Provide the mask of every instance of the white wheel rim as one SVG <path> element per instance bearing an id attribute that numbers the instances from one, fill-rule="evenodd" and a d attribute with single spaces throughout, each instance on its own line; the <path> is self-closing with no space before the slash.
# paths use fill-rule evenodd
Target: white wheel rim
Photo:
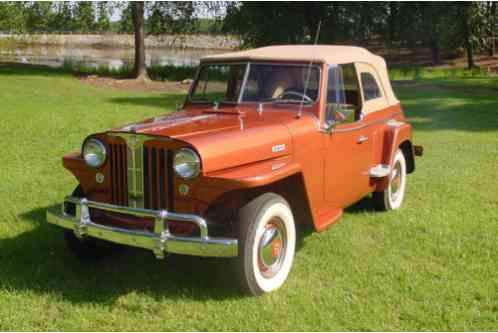
<path id="1" fill-rule="evenodd" d="M 258 250 L 258 261 L 260 274 L 266 278 L 270 278 L 276 275 L 280 270 L 285 259 L 287 240 L 285 229 L 282 221 L 279 217 L 275 217 L 266 223 L 264 231 L 259 241 Z"/>

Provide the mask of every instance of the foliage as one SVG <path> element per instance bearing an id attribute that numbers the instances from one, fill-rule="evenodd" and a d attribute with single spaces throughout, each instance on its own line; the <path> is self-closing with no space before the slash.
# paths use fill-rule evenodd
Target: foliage
<path id="1" fill-rule="evenodd" d="M 49 1 L 45 2 L 40 2 L 36 1 L 28 5 L 25 9 L 26 13 L 26 27 L 28 31 L 37 32 L 42 32 L 50 29 L 50 25 L 52 18 L 53 13 L 52 10 L 53 3 Z"/>
<path id="2" fill-rule="evenodd" d="M 148 19 L 146 24 L 148 33 L 151 34 L 178 33 L 178 32 L 187 33 L 192 32 L 194 27 L 194 2 L 163 1 L 148 3 L 148 13 L 149 11 Z"/>
<path id="3" fill-rule="evenodd" d="M 310 43 L 317 30 L 318 22 L 322 22 L 319 43 L 352 44 L 366 44 L 371 47 L 381 44 L 391 50 L 403 47 L 408 47 L 415 50 L 422 47 L 427 47 L 431 50 L 432 64 L 439 64 L 443 55 L 455 54 L 459 48 L 465 48 L 470 55 L 489 44 L 489 30 L 498 23 L 496 10 L 491 4 L 472 2 L 449 3 L 435 2 L 429 4 L 422 2 L 357 2 L 353 3 L 325 2 L 280 2 L 276 3 L 258 2 L 245 2 L 228 5 L 227 16 L 224 22 L 224 31 L 239 34 L 247 47 L 287 43 Z"/>
<path id="4" fill-rule="evenodd" d="M 87 33 L 95 31 L 95 12 L 94 7 L 92 2 L 78 1 L 76 5 L 74 13 L 74 19 L 75 23 L 74 26 L 76 31 L 80 33 Z"/>
<path id="5" fill-rule="evenodd" d="M 373 212 L 367 200 L 347 210 L 337 225 L 322 233 L 312 233 L 307 227 L 301 230 L 293 269 L 286 285 L 275 293 L 259 298 L 240 296 L 234 286 L 227 261 L 174 256 L 158 262 L 150 252 L 132 249 L 97 263 L 80 263 L 65 249 L 61 230 L 45 223 L 46 207 L 58 207 L 61 201 L 76 185 L 75 179 L 61 166 L 61 155 L 79 150 L 86 135 L 172 111 L 183 95 L 121 91 L 87 86 L 70 76 L 53 71 L 2 67 L 0 71 L 0 89 L 2 93 L 2 136 L 4 147 L 0 177 L 0 211 L 5 212 L 0 227 L 0 331 L 368 331 L 494 331 L 498 320 L 498 259 L 496 230 L 498 193 L 496 144 L 498 97 L 492 90 L 482 88 L 475 78 L 453 79 L 461 87 L 445 88 L 432 81 L 421 80 L 415 85 L 394 87 L 414 128 L 415 143 L 425 146 L 425 155 L 417 160 L 416 172 L 408 177 L 406 200 L 400 211 L 385 213 Z"/>
<path id="6" fill-rule="evenodd" d="M 21 33 L 26 31 L 26 22 L 24 14 L 24 7 L 23 3 L 19 2 L 6 1 L 4 2 L 0 2 L 0 32 L 15 33 Z"/>
<path id="7" fill-rule="evenodd" d="M 98 19 L 97 20 L 96 26 L 96 30 L 102 33 L 103 32 L 108 32 L 110 29 L 110 10 L 109 6 L 107 2 L 102 1 L 97 4 Z"/>

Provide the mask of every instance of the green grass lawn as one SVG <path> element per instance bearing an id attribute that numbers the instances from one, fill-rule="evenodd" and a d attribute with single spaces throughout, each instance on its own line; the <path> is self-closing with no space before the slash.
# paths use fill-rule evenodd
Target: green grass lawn
<path id="1" fill-rule="evenodd" d="M 153 93 L 134 93 L 100 89 L 84 85 L 70 76 L 44 70 L 0 68 L 0 132 L 2 152 L 0 175 L 0 211 L 4 215 L 0 224 L 0 330 L 313 330 L 498 330 L 498 91 L 493 93 L 488 84 L 479 92 L 479 82 L 473 82 L 471 90 L 453 89 L 450 84 L 440 88 L 429 81 L 421 81 L 416 85 L 401 85 L 396 92 L 415 128 L 415 142 L 425 147 L 425 156 L 417 160 L 417 171 L 408 178 L 406 201 L 400 211 L 386 213 L 373 212 L 367 200 L 349 209 L 337 225 L 323 233 L 304 233 L 289 280 L 280 291 L 258 298 L 241 296 L 226 274 L 226 261 L 176 257 L 159 262 L 148 252 L 131 249 L 118 256 L 93 264 L 77 262 L 65 247 L 60 230 L 45 223 L 45 210 L 61 201 L 76 185 L 75 179 L 61 167 L 61 155 L 78 149 L 87 134 L 170 111 L 182 96 Z M 466 86 L 467 78 L 450 79 L 453 85 Z"/>

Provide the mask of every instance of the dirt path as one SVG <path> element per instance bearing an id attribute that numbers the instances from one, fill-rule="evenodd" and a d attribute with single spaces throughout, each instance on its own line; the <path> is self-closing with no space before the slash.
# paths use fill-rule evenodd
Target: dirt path
<path id="1" fill-rule="evenodd" d="M 94 75 L 88 76 L 81 76 L 77 78 L 82 82 L 89 85 L 100 88 L 111 88 L 116 90 L 129 91 L 154 92 L 175 93 L 184 94 L 188 92 L 191 82 L 187 80 L 183 82 L 165 81 L 149 81 L 145 82 L 132 79 L 118 79 L 106 77 L 101 77 Z"/>

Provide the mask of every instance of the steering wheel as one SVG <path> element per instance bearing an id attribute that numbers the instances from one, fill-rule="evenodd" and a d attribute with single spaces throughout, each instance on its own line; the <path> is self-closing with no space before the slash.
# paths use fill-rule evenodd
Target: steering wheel
<path id="1" fill-rule="evenodd" d="M 306 95 L 306 94 L 294 91 L 289 90 L 283 92 L 275 98 L 280 99 L 284 99 L 283 97 L 287 95 L 296 96 L 307 101 L 308 102 L 313 103 L 313 99 Z"/>

